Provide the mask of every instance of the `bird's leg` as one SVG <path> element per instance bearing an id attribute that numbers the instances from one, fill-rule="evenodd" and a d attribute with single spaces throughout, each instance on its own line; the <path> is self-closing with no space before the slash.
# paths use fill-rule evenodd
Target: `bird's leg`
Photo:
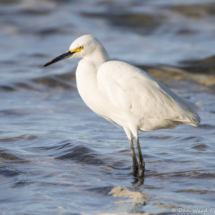
<path id="1" fill-rule="evenodd" d="M 132 157 L 133 161 L 133 175 L 136 176 L 137 176 L 138 172 L 138 163 L 136 157 L 134 148 L 133 144 L 133 140 L 131 130 L 125 127 L 123 127 L 128 138 L 131 150 Z"/>
<path id="2" fill-rule="evenodd" d="M 145 167 L 145 163 L 143 159 L 141 149 L 139 143 L 139 138 L 138 137 L 136 138 L 135 136 L 135 141 L 137 149 L 139 160 L 139 176 L 142 177 L 144 176 Z"/>
<path id="3" fill-rule="evenodd" d="M 129 139 L 129 143 L 130 145 L 131 151 L 133 162 L 133 175 L 136 176 L 137 176 L 138 170 L 138 163 L 136 157 L 134 148 L 132 139 Z"/>

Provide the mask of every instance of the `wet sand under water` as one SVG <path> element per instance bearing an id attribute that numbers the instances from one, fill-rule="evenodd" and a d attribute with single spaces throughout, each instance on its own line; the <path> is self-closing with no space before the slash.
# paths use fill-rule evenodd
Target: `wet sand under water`
<path id="1" fill-rule="evenodd" d="M 80 9 L 80 3 L 75 1 L 59 3 L 51 0 L 40 4 L 33 1 L 0 1 L 3 32 L 0 36 L 1 53 L 0 94 L 1 101 L 0 110 L 1 125 L 0 130 L 0 214 L 63 214 L 68 215 L 87 214 L 183 214 L 199 214 L 213 214 L 215 195 L 215 167 L 214 163 L 215 151 L 215 60 L 213 47 L 214 41 L 210 36 L 213 31 L 210 25 L 214 19 L 214 2 L 198 6 L 190 0 L 190 5 L 173 3 L 153 1 L 154 4 L 135 5 L 128 1 L 130 8 L 121 8 L 118 13 L 111 9 L 116 5 L 111 1 L 104 2 L 95 0 L 88 4 L 88 8 Z M 190 101 L 201 103 L 201 123 L 197 128 L 186 125 L 180 126 L 173 130 L 162 130 L 140 134 L 140 142 L 146 165 L 145 179 L 141 181 L 132 176 L 132 162 L 129 144 L 123 130 L 114 126 L 92 112 L 83 102 L 78 94 L 75 81 L 75 69 L 77 61 L 65 61 L 47 69 L 41 68 L 44 63 L 63 52 L 76 37 L 88 32 L 91 27 L 104 44 L 112 57 L 130 62 L 140 67 L 182 97 Z M 190 27 L 194 23 L 199 23 L 204 26 L 198 30 Z M 167 33 L 168 31 L 170 48 L 165 48 Z M 188 43 L 191 39 L 198 45 L 188 48 Z M 29 22 L 34 19 L 35 23 L 33 28 Z M 146 8 L 140 15 L 140 6 Z M 98 26 L 102 27 L 100 32 L 96 30 Z M 207 42 L 202 42 L 203 34 Z M 141 40 L 145 50 L 139 45 Z M 171 23 L 167 18 L 172 17 Z M 204 25 L 207 20 L 208 26 Z"/>

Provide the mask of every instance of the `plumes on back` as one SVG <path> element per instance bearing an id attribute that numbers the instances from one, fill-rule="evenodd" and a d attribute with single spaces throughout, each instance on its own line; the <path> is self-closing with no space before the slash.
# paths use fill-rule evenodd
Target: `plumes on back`
<path id="1" fill-rule="evenodd" d="M 196 126 L 200 122 L 200 118 L 197 113 L 197 106 L 179 97 L 144 71 L 127 63 L 118 61 L 110 61 L 105 63 L 100 67 L 97 75 L 100 88 L 107 96 L 113 106 L 118 109 L 123 110 L 123 114 L 133 114 L 135 119 L 139 117 L 138 130 L 146 131 L 150 131 L 163 128 L 173 128 L 180 124 L 190 124 Z"/>

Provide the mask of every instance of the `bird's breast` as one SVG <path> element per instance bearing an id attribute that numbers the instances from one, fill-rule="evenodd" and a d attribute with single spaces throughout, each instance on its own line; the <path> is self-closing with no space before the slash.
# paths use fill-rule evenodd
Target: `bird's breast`
<path id="1" fill-rule="evenodd" d="M 88 107 L 96 113 L 100 115 L 102 115 L 100 109 L 100 104 L 101 104 L 103 99 L 104 99 L 102 95 L 100 95 L 101 93 L 98 88 L 97 76 L 97 72 L 95 67 L 91 64 L 86 62 L 82 63 L 79 63 L 76 73 L 76 79 L 78 91 L 81 97 Z"/>

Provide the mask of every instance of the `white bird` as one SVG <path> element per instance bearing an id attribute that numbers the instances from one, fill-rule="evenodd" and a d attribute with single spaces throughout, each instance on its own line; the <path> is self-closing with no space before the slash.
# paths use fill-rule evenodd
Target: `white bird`
<path id="1" fill-rule="evenodd" d="M 106 51 L 102 44 L 94 37 L 90 35 L 84 35 L 74 41 L 71 45 L 68 52 L 63 54 L 44 65 L 44 67 L 64 59 L 71 58 L 84 58 L 79 61 L 76 73 L 77 87 L 80 95 L 89 108 L 97 114 L 103 117 L 107 120 L 123 127 L 129 141 L 133 160 L 133 175 L 138 176 L 138 168 L 140 177 L 144 176 L 145 164 L 142 155 L 138 137 L 138 131 L 153 131 L 159 129 L 171 129 L 181 124 L 188 124 L 196 126 L 200 123 L 200 118 L 197 112 L 198 108 L 196 105 L 181 98 L 156 80 L 144 71 L 130 64 L 120 61 L 110 60 Z M 132 138 L 132 134 L 136 143 L 139 161 L 139 166 L 136 158 Z"/>

